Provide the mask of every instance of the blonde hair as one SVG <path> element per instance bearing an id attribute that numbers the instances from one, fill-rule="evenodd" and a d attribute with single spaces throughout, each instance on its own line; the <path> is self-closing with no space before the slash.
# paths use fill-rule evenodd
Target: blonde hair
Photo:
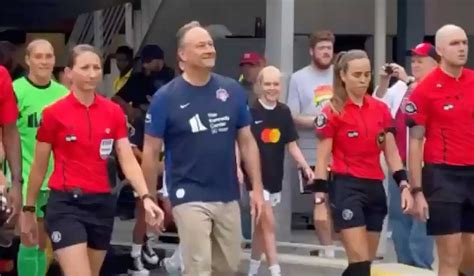
<path id="1" fill-rule="evenodd" d="M 25 51 L 26 55 L 26 56 L 30 56 L 33 50 L 37 45 L 42 44 L 47 44 L 53 51 L 54 54 L 54 48 L 51 43 L 47 40 L 43 39 L 34 39 L 28 44 Z"/>
<path id="2" fill-rule="evenodd" d="M 270 72 L 272 72 L 278 74 L 279 78 L 281 79 L 282 74 L 280 70 L 277 67 L 273 66 L 267 66 L 260 70 L 260 71 L 257 76 L 255 84 L 254 83 L 253 89 L 256 95 L 260 96 L 262 93 L 262 86 L 265 75 L 265 73 Z"/>
<path id="3" fill-rule="evenodd" d="M 85 52 L 91 52 L 97 55 L 101 61 L 102 64 L 102 59 L 101 55 L 97 49 L 92 46 L 88 44 L 81 44 L 76 46 L 70 51 L 68 62 L 67 65 L 67 67 L 72 68 L 75 64 L 77 57 L 81 54 Z"/>
<path id="4" fill-rule="evenodd" d="M 351 50 L 346 52 L 342 52 L 337 55 L 335 59 L 334 69 L 333 92 L 333 96 L 330 101 L 331 106 L 336 113 L 341 113 L 348 97 L 347 91 L 344 83 L 341 77 L 341 72 L 346 73 L 348 69 L 348 63 L 353 60 L 360 59 L 368 59 L 368 56 L 366 52 L 362 50 Z"/>

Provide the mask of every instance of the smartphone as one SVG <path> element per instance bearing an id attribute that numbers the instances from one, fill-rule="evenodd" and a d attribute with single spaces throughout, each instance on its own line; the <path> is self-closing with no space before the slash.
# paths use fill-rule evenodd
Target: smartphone
<path id="1" fill-rule="evenodd" d="M 300 168 L 298 171 L 298 175 L 299 183 L 300 194 L 311 194 L 313 193 L 311 189 L 309 188 L 308 183 L 309 179 L 306 176 L 303 169 Z M 313 171 L 314 171 L 315 167 L 316 166 L 310 166 Z"/>
<path id="2" fill-rule="evenodd" d="M 391 75 L 393 72 L 393 68 L 390 64 L 386 64 L 384 67 L 384 71 L 389 75 Z"/>

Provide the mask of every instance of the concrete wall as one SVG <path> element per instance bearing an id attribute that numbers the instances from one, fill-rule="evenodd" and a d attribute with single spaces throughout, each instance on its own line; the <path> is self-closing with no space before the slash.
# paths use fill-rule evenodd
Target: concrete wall
<path id="1" fill-rule="evenodd" d="M 437 29 L 443 25 L 449 23 L 458 25 L 464 28 L 469 35 L 474 35 L 474 22 L 472 16 L 474 9 L 474 1 L 470 0 L 425 0 L 425 30 L 427 35 L 434 35 Z"/>
<path id="2" fill-rule="evenodd" d="M 148 34 L 145 39 L 145 43 L 156 43 L 164 48 L 168 60 L 174 64 L 175 34 L 179 26 L 191 20 L 197 20 L 204 24 L 224 24 L 234 35 L 253 35 L 256 16 L 265 17 L 265 0 L 164 0 Z M 339 34 L 372 34 L 374 29 L 374 0 L 295 0 L 295 34 L 309 33 L 316 29 L 328 28 Z M 425 0 L 426 10 L 425 23 L 426 35 L 433 35 L 440 26 L 447 23 L 457 24 L 465 28 L 468 34 L 474 35 L 474 26 L 471 13 L 474 9 L 474 0 Z M 387 32 L 389 36 L 396 35 L 397 21 L 397 0 L 387 0 Z"/>
<path id="3" fill-rule="evenodd" d="M 265 0 L 227 0 L 223 1 L 209 0 L 163 0 L 149 32 L 145 38 L 145 44 L 155 43 L 160 45 L 164 49 L 166 58 L 170 64 L 174 64 L 176 46 L 175 35 L 180 26 L 192 20 L 199 20 L 203 25 L 216 24 L 224 24 L 234 35 L 251 35 L 254 31 L 254 24 L 255 18 L 259 16 L 265 17 Z"/>
<path id="4" fill-rule="evenodd" d="M 295 33 L 309 33 L 316 29 L 325 28 L 330 29 L 336 33 L 341 34 L 372 34 L 374 29 L 374 0 L 295 0 Z M 396 24 L 397 4 L 396 0 L 387 0 L 387 34 L 396 34 Z"/>

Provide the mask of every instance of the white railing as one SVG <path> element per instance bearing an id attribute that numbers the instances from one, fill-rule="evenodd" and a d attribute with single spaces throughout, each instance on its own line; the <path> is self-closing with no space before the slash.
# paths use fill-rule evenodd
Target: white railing
<path id="1" fill-rule="evenodd" d="M 134 10 L 131 3 L 116 6 L 106 9 L 80 15 L 76 20 L 74 27 L 66 46 L 67 52 L 76 45 L 81 44 L 91 44 L 101 51 L 103 60 L 106 60 L 114 49 L 110 47 L 115 37 L 123 26 L 125 27 L 125 36 L 126 44 L 134 49 L 134 53 L 138 52 L 163 0 L 141 0 L 141 6 L 140 10 Z M 115 59 L 111 58 L 111 72 L 105 76 L 99 91 L 106 96 L 111 96 L 112 92 L 113 80 L 117 77 L 118 73 L 115 64 Z"/>
<path id="2" fill-rule="evenodd" d="M 127 44 L 135 49 L 135 53 L 139 49 L 163 0 L 141 0 L 141 9 L 133 11 L 132 4 L 128 3 L 97 11 L 80 15 L 77 19 L 67 44 L 66 48 L 69 50 L 76 45 L 85 43 L 90 44 L 101 50 L 104 58 L 110 54 L 110 46 L 115 36 L 124 25 Z"/>
<path id="3" fill-rule="evenodd" d="M 67 44 L 66 48 L 69 50 L 79 44 L 90 44 L 101 50 L 103 57 L 107 57 L 109 53 L 109 47 L 115 35 L 119 32 L 125 21 L 125 5 L 119 5 L 110 8 L 80 15 L 77 19 Z"/>

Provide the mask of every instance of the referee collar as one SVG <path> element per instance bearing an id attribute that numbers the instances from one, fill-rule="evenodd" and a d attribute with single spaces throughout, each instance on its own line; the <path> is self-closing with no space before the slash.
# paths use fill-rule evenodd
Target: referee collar
<path id="1" fill-rule="evenodd" d="M 97 106 L 100 101 L 99 97 L 94 91 L 94 99 L 91 105 L 89 106 L 87 106 L 82 103 L 77 99 L 72 91 L 71 90 L 69 94 L 67 97 L 67 101 L 73 104 L 74 106 L 86 108 L 91 108 L 95 106 Z"/>

